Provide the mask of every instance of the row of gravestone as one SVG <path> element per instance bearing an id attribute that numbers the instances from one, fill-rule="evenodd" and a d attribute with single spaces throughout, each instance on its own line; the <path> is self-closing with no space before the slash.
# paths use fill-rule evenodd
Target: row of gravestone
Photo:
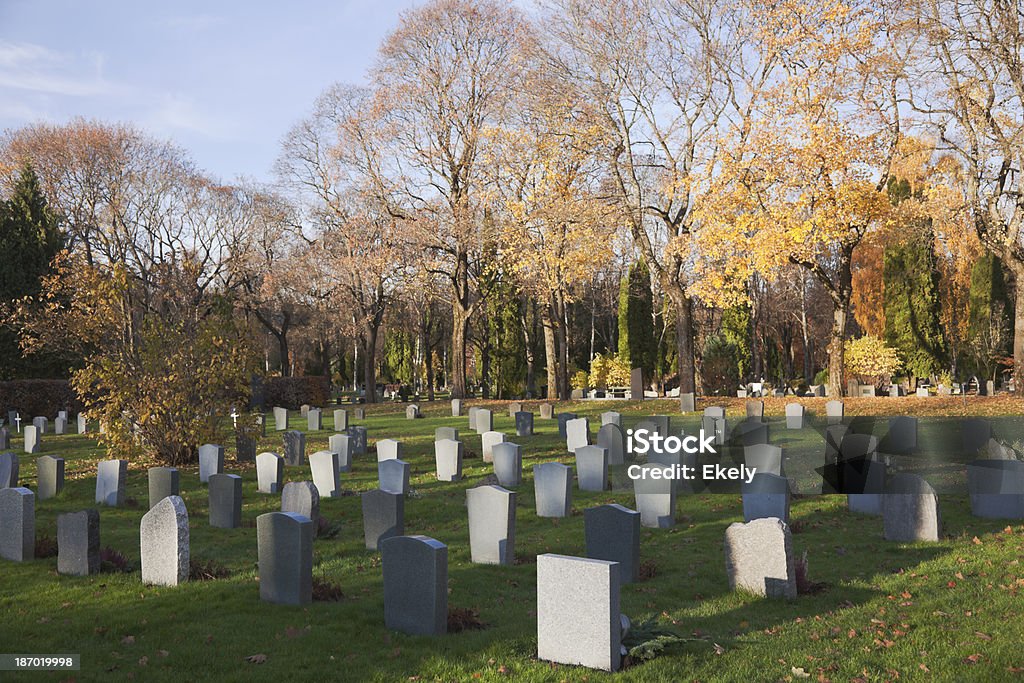
<path id="1" fill-rule="evenodd" d="M 301 414 L 307 421 L 307 431 L 321 431 L 323 427 L 323 410 L 306 406 L 302 406 Z M 272 412 L 276 431 L 286 431 L 289 427 L 289 410 L 282 407 L 273 407 Z M 349 429 L 349 411 L 345 409 L 335 409 L 333 413 L 334 432 L 343 432 Z M 359 420 L 365 419 L 365 408 L 354 408 L 354 419 Z M 419 416 L 419 409 L 415 406 L 409 406 L 415 409 L 415 414 Z"/>

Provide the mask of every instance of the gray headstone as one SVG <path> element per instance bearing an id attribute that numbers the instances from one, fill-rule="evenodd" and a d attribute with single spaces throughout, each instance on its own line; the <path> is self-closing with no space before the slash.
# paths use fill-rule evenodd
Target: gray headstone
<path id="1" fill-rule="evenodd" d="M 175 495 L 164 498 L 143 516 L 140 525 L 141 570 L 142 582 L 148 585 L 175 586 L 188 580 L 190 566 L 190 545 L 188 515 L 185 505 L 181 497 Z"/>
<path id="2" fill-rule="evenodd" d="M 283 441 L 285 464 L 291 466 L 302 466 L 305 462 L 305 450 L 306 442 L 305 433 L 295 430 L 286 431 L 283 437 Z"/>
<path id="3" fill-rule="evenodd" d="M 476 407 L 469 407 L 467 415 L 468 417 L 469 431 L 476 431 L 476 414 L 480 409 Z"/>
<path id="4" fill-rule="evenodd" d="M 995 384 L 993 380 L 988 380 L 985 385 L 986 389 L 986 395 L 990 396 L 994 396 L 996 392 L 995 389 Z"/>
<path id="5" fill-rule="evenodd" d="M 961 421 L 960 425 L 961 433 L 961 442 L 964 455 L 972 455 L 977 454 L 980 449 L 984 448 L 993 436 L 993 430 L 992 423 L 987 420 L 979 418 L 971 418 Z"/>
<path id="6" fill-rule="evenodd" d="M 786 424 L 786 428 L 796 430 L 804 428 L 805 411 L 804 405 L 797 403 L 790 403 L 785 406 Z"/>
<path id="7" fill-rule="evenodd" d="M 169 467 L 152 467 L 148 471 L 149 510 L 166 497 L 180 495 L 180 476 L 177 468 Z"/>
<path id="8" fill-rule="evenodd" d="M 703 410 L 703 415 L 707 417 L 718 418 L 725 418 L 725 408 L 720 406 L 708 406 Z"/>
<path id="9" fill-rule="evenodd" d="M 841 423 L 844 416 L 844 405 L 842 401 L 838 400 L 831 400 L 826 403 L 826 414 L 828 424 L 836 424 Z"/>
<path id="10" fill-rule="evenodd" d="M 287 512 L 296 513 L 311 520 L 316 530 L 319 520 L 320 497 L 316 487 L 311 482 L 302 481 L 300 482 L 290 482 L 285 484 L 282 490 L 281 512 Z"/>
<path id="11" fill-rule="evenodd" d="M 214 474 L 223 473 L 224 467 L 224 450 L 223 446 L 212 444 L 205 444 L 199 447 L 199 474 L 201 483 L 207 483 L 210 475 Z"/>
<path id="12" fill-rule="evenodd" d="M 713 415 L 704 414 L 701 420 L 701 428 L 707 436 L 714 435 L 714 445 L 719 446 L 724 445 L 727 431 L 727 421 L 725 417 L 717 417 Z"/>
<path id="13" fill-rule="evenodd" d="M 110 506 L 120 506 L 124 501 L 128 462 L 120 459 L 99 462 L 97 468 L 97 477 L 95 502 Z"/>
<path id="14" fill-rule="evenodd" d="M 883 442 L 885 447 L 883 452 L 891 454 L 910 454 L 917 450 L 918 428 L 917 418 L 908 416 L 894 416 L 889 419 L 889 428 Z"/>
<path id="15" fill-rule="evenodd" d="M 311 407 L 309 404 L 304 404 L 300 406 L 300 413 L 301 417 L 307 417 Z"/>
<path id="16" fill-rule="evenodd" d="M 389 459 L 378 462 L 378 468 L 379 488 L 384 491 L 404 495 L 408 493 L 410 488 L 411 464 L 398 459 Z"/>
<path id="17" fill-rule="evenodd" d="M 564 464 L 553 462 L 533 466 L 536 508 L 538 517 L 567 517 L 570 513 L 571 503 L 572 469 Z"/>
<path id="18" fill-rule="evenodd" d="M 40 436 L 46 434 L 48 430 L 48 418 L 43 416 L 39 416 L 32 419 L 32 425 L 36 428 L 38 433 Z"/>
<path id="19" fill-rule="evenodd" d="M 841 460 L 846 460 L 866 458 L 872 458 L 877 454 L 878 448 L 878 439 L 874 435 L 853 433 L 846 432 L 842 438 L 839 450 L 839 456 Z"/>
<path id="20" fill-rule="evenodd" d="M 459 439 L 459 434 L 458 429 L 450 427 L 439 427 L 435 429 L 435 441 L 447 439 L 458 441 Z"/>
<path id="21" fill-rule="evenodd" d="M 856 487 L 863 492 L 847 494 L 848 510 L 855 513 L 879 516 L 882 514 L 882 502 L 885 489 L 886 475 L 886 467 L 883 462 L 872 460 L 863 460 L 859 464 L 863 471 L 855 472 L 848 468 L 843 475 L 848 478 L 856 476 L 857 484 L 863 484 L 863 487 Z"/>
<path id="22" fill-rule="evenodd" d="M 100 572 L 100 515 L 96 509 L 80 511 L 62 514 L 57 517 L 57 539 L 58 549 L 57 570 L 60 575 L 84 576 Z"/>
<path id="23" fill-rule="evenodd" d="M 489 409 L 478 408 L 475 414 L 475 421 L 474 428 L 477 433 L 482 435 L 484 432 L 493 431 L 493 414 Z"/>
<path id="24" fill-rule="evenodd" d="M 755 418 L 745 420 L 739 423 L 733 428 L 732 437 L 744 447 L 760 444 L 769 444 L 769 425 L 760 421 Z"/>
<path id="25" fill-rule="evenodd" d="M 333 451 L 323 450 L 310 455 L 310 466 L 314 485 L 317 489 L 321 498 L 339 497 L 341 493 L 339 455 Z"/>
<path id="26" fill-rule="evenodd" d="M 385 628 L 415 635 L 443 635 L 447 632 L 448 576 L 447 547 L 435 539 L 424 536 L 394 536 L 381 542 Z"/>
<path id="27" fill-rule="evenodd" d="M 532 436 L 534 427 L 534 416 L 532 412 L 520 411 L 514 415 L 517 436 Z"/>
<path id="28" fill-rule="evenodd" d="M 24 452 L 30 454 L 39 453 L 41 448 L 41 434 L 36 426 L 30 425 L 25 426 L 23 431 L 24 443 Z"/>
<path id="29" fill-rule="evenodd" d="M 337 432 L 342 432 L 348 429 L 349 426 L 348 421 L 348 412 L 344 409 L 337 409 L 333 411 L 333 420 L 334 430 Z"/>
<path id="30" fill-rule="evenodd" d="M 417 419 L 420 415 L 419 406 L 415 404 L 412 404 L 406 407 L 406 419 Z"/>
<path id="31" fill-rule="evenodd" d="M 77 428 L 78 434 L 86 434 L 88 430 L 87 418 L 84 414 L 80 413 L 77 417 Z"/>
<path id="32" fill-rule="evenodd" d="M 286 408 L 278 407 L 274 407 L 273 410 L 276 431 L 284 431 L 288 429 L 288 411 Z"/>
<path id="33" fill-rule="evenodd" d="M 784 476 L 784 457 L 782 448 L 767 444 L 756 444 L 744 448 L 744 464 L 753 469 L 758 473 L 773 474 L 779 476 Z"/>
<path id="34" fill-rule="evenodd" d="M 365 455 L 367 452 L 367 447 L 368 433 L 366 427 L 358 426 L 350 428 L 349 436 L 353 439 L 352 443 L 353 449 L 352 451 L 353 455 Z"/>
<path id="35" fill-rule="evenodd" d="M 760 420 L 763 418 L 764 410 L 764 401 L 746 401 L 746 415 L 748 419 L 755 419 Z"/>
<path id="36" fill-rule="evenodd" d="M 40 500 L 54 498 L 64 487 L 65 459 L 46 455 L 40 457 L 36 460 L 38 484 L 38 489 L 37 493 Z"/>
<path id="37" fill-rule="evenodd" d="M 563 439 L 567 438 L 567 423 L 571 420 L 577 419 L 577 415 L 573 413 L 561 413 L 557 416 L 559 435 Z"/>
<path id="38" fill-rule="evenodd" d="M 404 534 L 404 496 L 396 492 L 386 491 L 378 489 L 361 494 L 361 501 L 363 520 L 365 548 L 376 551 L 380 549 L 380 544 L 386 539 Z M 387 461 L 392 463 L 397 461 Z"/>
<path id="39" fill-rule="evenodd" d="M 889 480 L 882 501 L 884 536 L 886 540 L 904 542 L 929 541 L 938 541 L 941 525 L 937 496 L 933 488 L 922 477 L 912 474 L 902 473 L 896 475 Z"/>
<path id="40" fill-rule="evenodd" d="M 640 550 L 640 513 L 617 504 L 610 504 L 584 509 L 584 518 L 586 554 L 589 558 L 620 563 L 620 579 L 624 584 L 639 581 Z"/>
<path id="41" fill-rule="evenodd" d="M 435 442 L 435 462 L 437 479 L 441 481 L 459 481 L 462 477 L 463 449 L 463 442 L 446 439 Z"/>
<path id="42" fill-rule="evenodd" d="M 520 402 L 514 402 L 509 404 L 508 408 L 509 412 L 509 417 L 514 419 L 517 413 L 523 411 L 523 404 Z"/>
<path id="43" fill-rule="evenodd" d="M 505 440 L 505 434 L 497 431 L 488 431 L 481 435 L 482 447 L 482 460 L 486 463 L 493 463 L 493 448 L 495 444 L 503 443 Z"/>
<path id="44" fill-rule="evenodd" d="M 503 487 L 515 487 L 521 485 L 522 469 L 522 458 L 520 446 L 510 442 L 502 442 L 493 447 L 493 468 L 499 484 Z"/>
<path id="45" fill-rule="evenodd" d="M 972 514 L 977 517 L 1000 519 L 1024 519 L 1024 462 L 1016 460 L 986 459 L 979 459 L 967 464 L 967 480 Z"/>
<path id="46" fill-rule="evenodd" d="M 768 518 L 777 518 L 788 524 L 790 504 L 790 484 L 787 478 L 774 474 L 758 472 L 754 475 L 751 482 L 742 484 L 742 501 L 745 521 L 749 522 L 755 519 Z"/>
<path id="47" fill-rule="evenodd" d="M 321 409 L 311 409 L 306 413 L 307 423 L 307 431 L 313 432 L 314 431 L 321 431 L 323 428 L 323 414 Z"/>
<path id="48" fill-rule="evenodd" d="M 586 418 L 577 418 L 566 421 L 566 446 L 569 453 L 575 453 L 578 448 L 585 446 L 590 445 L 589 420 Z"/>
<path id="49" fill-rule="evenodd" d="M 631 400 L 645 400 L 644 392 L 643 373 L 641 368 L 634 368 L 631 372 L 631 391 L 630 396 Z"/>
<path id="50" fill-rule="evenodd" d="M 265 452 L 257 455 L 256 464 L 258 483 L 258 491 L 261 493 L 276 494 L 281 490 L 283 479 L 284 460 L 282 456 L 269 452 Z"/>
<path id="51" fill-rule="evenodd" d="M 516 494 L 501 487 L 489 485 L 467 489 L 467 500 L 471 557 L 472 563 L 510 565 L 514 563 L 515 527 L 515 508 Z"/>
<path id="52" fill-rule="evenodd" d="M 5 450 L 10 448 L 10 430 L 6 427 L 0 427 L 0 450 Z"/>
<path id="53" fill-rule="evenodd" d="M 539 405 L 541 419 L 552 419 L 554 416 L 554 408 L 552 404 L 544 403 Z"/>
<path id="54" fill-rule="evenodd" d="M 600 429 L 597 434 L 596 445 L 607 450 L 608 454 L 608 462 L 609 466 L 623 465 L 625 461 L 626 447 L 626 438 L 623 429 L 617 423 L 606 423 Z"/>
<path id="55" fill-rule="evenodd" d="M 583 491 L 603 491 L 607 489 L 608 473 L 608 452 L 605 448 L 587 445 L 577 448 L 575 452 L 576 468 L 576 473 L 579 489 Z"/>
<path id="56" fill-rule="evenodd" d="M 54 435 L 63 435 L 68 433 L 67 428 L 67 419 L 62 417 L 57 417 L 54 422 Z"/>
<path id="57" fill-rule="evenodd" d="M 0 488 L 0 558 L 17 562 L 34 560 L 35 546 L 35 494 L 27 488 L 22 487 Z"/>
<path id="58" fill-rule="evenodd" d="M 696 401 L 695 394 L 691 392 L 687 392 L 680 395 L 680 412 L 687 413 L 696 411 Z"/>
<path id="59" fill-rule="evenodd" d="M 835 463 L 839 458 L 842 443 L 848 429 L 848 425 L 842 424 L 827 425 L 824 436 L 825 454 L 826 463 Z"/>
<path id="60" fill-rule="evenodd" d="M 314 523 L 308 518 L 296 513 L 272 512 L 257 517 L 258 568 L 261 600 L 270 603 L 294 605 L 310 604 L 312 600 L 312 580 L 313 544 L 316 528 Z"/>
<path id="61" fill-rule="evenodd" d="M 235 434 L 236 456 L 236 461 L 241 462 L 250 462 L 255 460 L 257 445 L 256 439 L 252 436 L 239 432 Z"/>
<path id="62" fill-rule="evenodd" d="M 338 454 L 338 464 L 340 472 L 350 472 L 352 467 L 352 456 L 353 452 L 351 438 L 348 434 L 335 434 L 329 437 L 329 445 L 328 450 Z"/>
<path id="63" fill-rule="evenodd" d="M 0 453 L 0 489 L 5 488 L 14 488 L 18 487 L 19 477 L 19 457 L 14 453 L 10 452 Z"/>
<path id="64" fill-rule="evenodd" d="M 793 599 L 797 597 L 795 562 L 793 555 L 791 533 L 785 522 L 775 518 L 762 518 L 746 523 L 733 523 L 727 528 L 725 540 L 725 558 L 730 587 L 735 590 L 744 590 L 760 596 Z"/>
<path id="65" fill-rule="evenodd" d="M 613 424 L 621 426 L 621 413 L 613 411 L 608 411 L 601 414 L 601 425 Z"/>
<path id="66" fill-rule="evenodd" d="M 608 671 L 619 670 L 622 654 L 622 619 L 620 609 L 620 565 L 616 562 L 551 554 L 537 555 L 537 635 L 538 659 Z"/>
<path id="67" fill-rule="evenodd" d="M 208 494 L 209 522 L 210 526 L 220 528 L 238 528 L 241 524 L 242 500 L 242 478 L 238 475 L 219 473 L 210 476 Z"/>
<path id="68" fill-rule="evenodd" d="M 462 402 L 460 399 L 451 399 L 451 413 L 452 417 L 461 417 Z"/>
<path id="69" fill-rule="evenodd" d="M 928 398 L 930 396 L 929 391 L 927 387 L 918 387 L 916 390 L 915 395 L 918 397 Z"/>
<path id="70" fill-rule="evenodd" d="M 355 419 L 361 420 L 365 420 L 365 408 L 354 408 Z"/>
<path id="71" fill-rule="evenodd" d="M 638 466 L 637 477 L 633 479 L 635 504 L 640 516 L 642 526 L 652 528 L 670 528 L 675 525 L 676 487 L 674 480 L 666 477 L 673 469 L 658 463 L 646 463 Z"/>

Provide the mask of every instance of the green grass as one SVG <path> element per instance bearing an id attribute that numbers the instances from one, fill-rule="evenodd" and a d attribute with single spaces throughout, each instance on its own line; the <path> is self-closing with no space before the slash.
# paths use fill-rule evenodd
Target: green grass
<path id="1" fill-rule="evenodd" d="M 101 509 L 101 543 L 126 554 L 136 571 L 77 578 L 56 575 L 56 558 L 0 564 L 0 653 L 82 653 L 80 673 L 0 673 L 0 680 L 278 681 L 301 680 L 404 681 L 408 680 L 645 681 L 765 681 L 798 679 L 803 671 L 813 680 L 1005 680 L 1024 664 L 1022 614 L 1024 526 L 971 518 L 966 497 L 944 496 L 941 501 L 945 538 L 936 544 L 897 544 L 881 540 L 881 519 L 850 515 L 841 496 L 802 497 L 792 503 L 795 552 L 808 554 L 811 579 L 828 584 L 822 592 L 792 601 L 771 601 L 729 591 L 724 565 L 723 540 L 726 526 L 743 518 L 739 495 L 684 496 L 679 499 L 675 529 L 642 531 L 641 559 L 657 568 L 654 578 L 622 588 L 622 610 L 635 621 L 655 614 L 691 640 L 657 659 L 611 674 L 536 661 L 535 556 L 540 553 L 584 554 L 582 509 L 612 501 L 633 507 L 631 492 L 573 493 L 573 516 L 559 521 L 535 517 L 530 466 L 550 459 L 570 462 L 554 421 L 535 419 L 536 436 L 512 439 L 524 447 L 524 483 L 518 490 L 516 552 L 522 562 L 510 568 L 470 564 L 464 490 L 492 471 L 479 460 L 480 437 L 469 432 L 466 418 L 451 418 L 448 403 L 422 404 L 425 419 L 405 420 L 403 406 L 372 406 L 365 421 L 371 442 L 388 437 L 402 440 L 417 494 L 405 502 L 405 533 L 430 535 L 449 545 L 449 606 L 475 609 L 488 628 L 431 639 L 391 633 L 384 628 L 379 554 L 364 549 L 358 497 L 321 500 L 321 515 L 343 526 L 338 537 L 315 542 L 314 576 L 340 585 L 345 599 L 298 608 L 261 603 L 256 576 L 255 516 L 279 508 L 279 497 L 257 493 L 253 464 L 233 462 L 233 438 L 226 435 L 227 470 L 244 476 L 243 528 L 227 531 L 208 527 L 206 488 L 199 484 L 197 467 L 182 469 L 181 489 L 190 515 L 192 557 L 228 567 L 231 577 L 168 588 L 144 587 L 139 577 L 139 521 L 147 505 L 146 464 L 131 463 L 127 494 L 138 506 Z M 45 435 L 42 452 L 66 458 L 67 484 L 59 498 L 37 502 L 37 536 L 56 537 L 56 515 L 93 506 L 95 462 L 108 456 L 89 437 Z M 462 483 L 440 483 L 433 476 L 433 430 L 440 425 L 457 426 L 473 457 L 466 459 Z M 376 487 L 376 460 L 371 449 L 342 480 L 345 489 L 359 493 Z M 603 409 L 621 410 L 630 426 L 641 418 L 639 404 L 594 403 L 563 407 L 596 420 Z M 495 429 L 515 434 L 504 403 L 494 402 Z M 21 483 L 35 489 L 34 456 L 21 455 Z M 326 446 L 331 430 L 308 435 L 307 454 Z M 258 448 L 280 452 L 280 433 L 269 432 Z M 287 481 L 309 479 L 309 468 L 286 468 Z M 669 413 L 671 404 L 647 402 L 644 411 Z M 291 427 L 305 430 L 305 420 L 294 413 Z M 251 655 L 266 655 L 262 665 L 246 662 Z M 14 437 L 11 450 L 21 451 L 21 440 Z M 780 414 L 782 401 L 768 411 Z"/>

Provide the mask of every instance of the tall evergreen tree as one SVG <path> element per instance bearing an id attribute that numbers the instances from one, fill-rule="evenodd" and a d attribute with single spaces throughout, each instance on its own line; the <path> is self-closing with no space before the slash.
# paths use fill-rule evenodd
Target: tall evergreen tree
<path id="1" fill-rule="evenodd" d="M 655 333 L 653 317 L 653 297 L 650 280 L 650 272 L 644 260 L 640 259 L 631 265 L 628 273 L 621 282 L 619 297 L 619 337 L 618 344 L 619 356 L 629 360 L 631 367 L 643 369 L 645 380 L 653 376 L 657 354 L 657 338 Z"/>
<path id="2" fill-rule="evenodd" d="M 885 329 L 884 338 L 889 346 L 896 348 L 905 368 L 912 377 L 928 377 L 940 371 L 947 362 L 948 352 L 940 321 L 939 276 L 930 225 L 923 225 L 909 233 L 913 236 L 903 243 L 886 246 L 883 265 Z M 911 196 L 912 191 L 907 180 L 891 179 L 888 188 L 891 201 L 896 204 Z"/>
<path id="3" fill-rule="evenodd" d="M 997 359 L 1011 355 L 1012 349 L 1011 303 L 1007 296 L 1007 285 L 1001 261 L 993 253 L 985 253 L 972 267 L 968 306 L 968 343 L 971 350 L 971 370 L 983 380 L 994 379 L 998 368 Z"/>
<path id="4" fill-rule="evenodd" d="M 0 270 L 0 304 L 8 307 L 21 298 L 38 295 L 42 278 L 51 272 L 51 263 L 64 244 L 57 217 L 48 206 L 37 176 L 31 166 L 26 165 L 21 170 L 9 199 L 0 202 L 0 247 L 4 252 L 3 266 Z M 67 361 L 52 353 L 39 353 L 24 357 L 18 343 L 17 330 L 6 324 L 0 327 L 0 378 L 62 377 L 67 375 Z"/>

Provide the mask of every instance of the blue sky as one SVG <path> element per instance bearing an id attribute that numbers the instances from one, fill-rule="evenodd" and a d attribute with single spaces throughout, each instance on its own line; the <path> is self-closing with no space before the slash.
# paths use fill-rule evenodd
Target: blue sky
<path id="1" fill-rule="evenodd" d="M 76 116 L 134 123 L 157 137 L 171 139 L 188 150 L 199 166 L 225 182 L 240 176 L 269 181 L 281 138 L 291 126 L 309 112 L 317 95 L 333 82 L 362 82 L 382 39 L 396 24 L 401 11 L 419 3 L 414 0 L 264 1 L 216 0 L 159 2 L 122 0 L 0 0 L 0 129 L 14 128 L 39 119 L 60 123 Z"/>

